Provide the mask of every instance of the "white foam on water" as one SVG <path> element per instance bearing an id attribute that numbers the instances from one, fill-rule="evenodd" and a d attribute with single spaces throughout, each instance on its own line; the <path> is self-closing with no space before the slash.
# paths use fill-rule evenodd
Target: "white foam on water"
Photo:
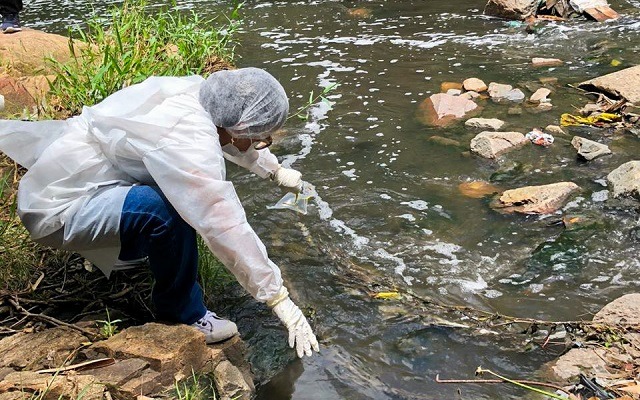
<path id="1" fill-rule="evenodd" d="M 380 248 L 375 250 L 373 254 L 378 257 L 384 260 L 392 261 L 397 264 L 394 270 L 395 273 L 402 277 L 402 278 L 407 285 L 411 286 L 415 278 L 409 276 L 405 276 L 404 272 L 406 271 L 407 267 L 403 259 L 387 252 L 386 250 Z"/>

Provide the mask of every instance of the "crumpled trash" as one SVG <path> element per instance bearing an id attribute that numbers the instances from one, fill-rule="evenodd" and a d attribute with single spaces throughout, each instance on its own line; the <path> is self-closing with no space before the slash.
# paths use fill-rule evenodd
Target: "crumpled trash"
<path id="1" fill-rule="evenodd" d="M 525 135 L 525 138 L 529 139 L 532 143 L 538 145 L 547 147 L 551 145 L 554 141 L 554 137 L 551 135 L 543 132 L 538 129 L 535 129 Z"/>
<path id="2" fill-rule="evenodd" d="M 606 113 L 593 114 L 586 117 L 578 116 L 566 113 L 561 115 L 561 125 L 564 126 L 592 125 L 597 125 L 603 123 L 608 123 L 620 121 L 622 118 L 620 114 Z"/>

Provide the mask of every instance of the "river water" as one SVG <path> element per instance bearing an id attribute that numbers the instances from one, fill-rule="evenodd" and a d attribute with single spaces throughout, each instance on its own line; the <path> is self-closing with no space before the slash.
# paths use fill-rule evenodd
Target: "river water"
<path id="1" fill-rule="evenodd" d="M 308 215 L 266 209 L 283 194 L 256 178 L 230 166 L 229 177 L 236 183 L 250 220 L 280 267 L 297 302 L 311 312 L 322 347 L 321 355 L 299 362 L 284 347 L 284 331 L 267 310 L 241 295 L 222 311 L 238 321 L 260 379 L 260 399 L 450 399 L 520 398 L 523 392 L 506 386 L 436 384 L 434 377 L 471 379 L 478 365 L 513 377 L 530 378 L 543 363 L 556 357 L 557 351 L 541 350 L 525 351 L 525 335 L 494 335 L 430 324 L 437 311 L 401 300 L 373 300 L 367 292 L 397 288 L 451 304 L 466 305 L 507 315 L 558 320 L 586 318 L 617 296 L 639 290 L 637 204 L 607 198 L 606 173 L 639 154 L 640 143 L 634 135 L 577 127 L 548 148 L 528 146 L 492 162 L 467 155 L 469 140 L 475 135 L 460 123 L 444 129 L 424 126 L 415 118 L 419 102 L 440 90 L 441 82 L 475 78 L 518 86 L 529 96 L 545 76 L 559 79 L 550 98 L 555 108 L 548 113 L 511 115 L 508 106 L 484 102 L 481 116 L 505 119 L 509 129 L 525 133 L 533 128 L 559 123 L 560 114 L 577 110 L 588 98 L 567 85 L 640 63 L 640 0 L 612 1 L 611 5 L 623 16 L 615 22 L 597 23 L 580 19 L 566 23 L 540 25 L 531 35 L 508 21 L 482 16 L 484 1 L 247 1 L 243 8 L 244 21 L 236 50 L 238 65 L 264 67 L 281 81 L 290 95 L 292 109 L 302 106 L 309 95 L 335 83 L 340 85 L 327 95 L 334 107 L 319 102 L 311 108 L 308 120 L 289 119 L 286 137 L 273 146 L 274 152 L 316 186 L 319 197 L 310 204 Z M 462 182 L 491 179 L 501 189 L 571 180 L 583 189 L 561 212 L 550 216 L 502 215 L 490 209 L 489 199 L 465 198 L 457 187 Z M 91 6 L 82 1 L 51 2 L 32 0 L 21 17 L 27 26 L 61 34 L 92 10 L 103 12 L 106 2 Z M 615 154 L 589 163 L 579 162 L 569 142 L 573 133 L 608 143 Z M 195 0 L 176 3 L 207 18 L 230 8 L 230 2 Z M 532 68 L 531 57 L 560 57 L 566 64 L 555 68 Z M 588 222 L 570 229 L 555 222 L 575 215 Z M 434 135 L 458 140 L 462 146 L 450 146 L 429 140 Z M 356 16 L 349 11 L 354 7 L 367 9 Z"/>

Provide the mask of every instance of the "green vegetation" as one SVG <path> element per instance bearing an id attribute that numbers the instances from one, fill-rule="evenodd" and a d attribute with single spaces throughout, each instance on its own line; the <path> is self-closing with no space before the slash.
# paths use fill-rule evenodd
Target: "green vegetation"
<path id="1" fill-rule="evenodd" d="M 101 320 L 95 321 L 101 324 L 99 329 L 100 331 L 100 335 L 106 339 L 107 339 L 113 336 L 118 332 L 118 328 L 117 323 L 122 322 L 120 319 L 111 320 L 108 308 L 107 307 L 106 312 L 107 317 L 106 320 Z"/>
<path id="2" fill-rule="evenodd" d="M 175 398 L 179 400 L 216 400 L 217 398 L 212 382 L 207 387 L 201 382 L 206 379 L 198 379 L 198 377 L 193 370 L 191 379 L 178 382 L 176 382 L 174 386 L 175 392 Z"/>
<path id="3" fill-rule="evenodd" d="M 113 8 L 106 27 L 104 18 L 94 17 L 89 20 L 85 30 L 78 29 L 72 32 L 80 41 L 71 38 L 69 48 L 73 55 L 71 62 L 64 64 L 50 59 L 56 78 L 51 82 L 50 103 L 54 108 L 54 113 L 72 115 L 79 113 L 84 105 L 93 105 L 125 86 L 141 82 L 150 76 L 185 75 L 197 74 L 206 75 L 213 71 L 230 67 L 234 52 L 231 39 L 239 25 L 239 9 L 242 4 L 238 4 L 222 24 L 212 20 L 202 20 L 193 11 L 188 15 L 182 15 L 177 11 L 168 9 L 154 10 L 153 14 L 146 12 L 146 0 L 126 0 L 122 6 Z"/>

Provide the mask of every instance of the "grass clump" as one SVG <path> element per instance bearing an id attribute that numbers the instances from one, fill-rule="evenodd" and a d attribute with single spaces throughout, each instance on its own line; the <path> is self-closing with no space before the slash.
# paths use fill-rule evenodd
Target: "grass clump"
<path id="1" fill-rule="evenodd" d="M 91 106 L 124 87 L 141 82 L 150 76 L 182 76 L 195 74 L 206 75 L 216 70 L 229 68 L 234 52 L 232 38 L 239 25 L 239 7 L 238 3 L 222 24 L 213 19 L 201 19 L 195 12 L 185 15 L 165 7 L 148 13 L 146 0 L 126 0 L 121 6 L 112 8 L 108 18 L 93 17 L 87 21 L 85 29 L 77 29 L 71 33 L 81 40 L 81 45 L 76 44 L 77 39 L 70 39 L 71 61 L 63 64 L 53 59 L 49 60 L 55 73 L 55 79 L 50 83 L 51 89 L 48 104 L 54 105 L 53 115 L 75 115 L 81 112 L 83 106 Z"/>

